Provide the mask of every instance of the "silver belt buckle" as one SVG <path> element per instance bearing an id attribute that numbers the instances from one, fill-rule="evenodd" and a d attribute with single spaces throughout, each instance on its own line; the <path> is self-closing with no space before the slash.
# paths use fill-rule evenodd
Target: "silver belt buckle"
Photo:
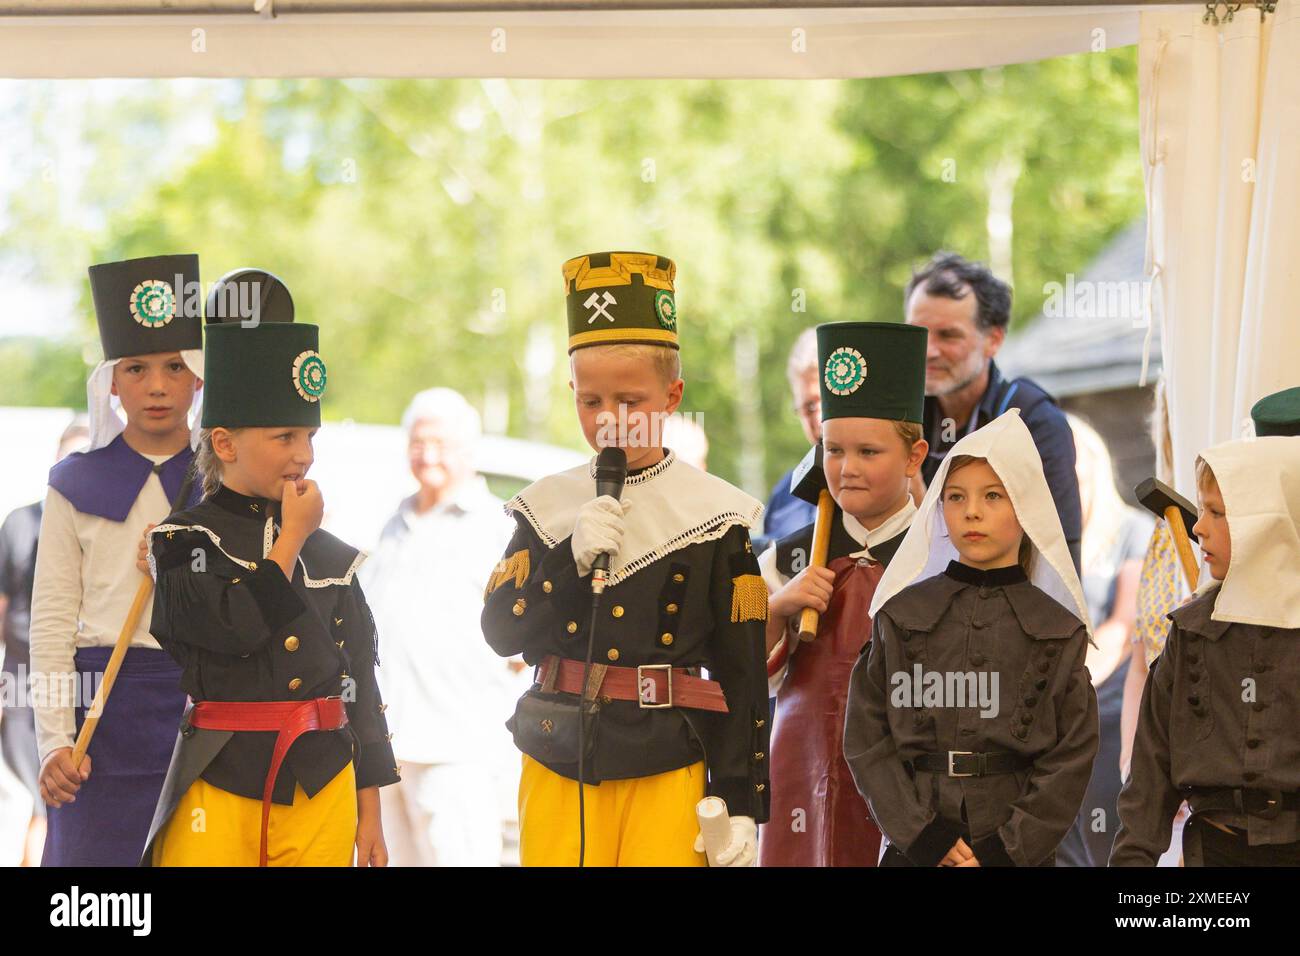
<path id="1" fill-rule="evenodd" d="M 954 764 L 954 758 L 957 756 L 973 756 L 975 752 L 948 751 L 948 777 L 975 777 L 976 773 L 959 773 L 955 771 Z"/>
<path id="2" fill-rule="evenodd" d="M 643 665 L 637 665 L 637 674 L 638 692 L 637 696 L 638 704 L 641 709 L 664 709 L 673 707 L 672 680 L 672 664 L 666 664 Z M 651 680 L 651 687 L 655 686 L 652 679 L 643 677 L 643 670 L 662 670 L 666 673 L 667 693 L 668 700 L 664 703 L 647 703 L 643 689 L 643 680 Z"/>

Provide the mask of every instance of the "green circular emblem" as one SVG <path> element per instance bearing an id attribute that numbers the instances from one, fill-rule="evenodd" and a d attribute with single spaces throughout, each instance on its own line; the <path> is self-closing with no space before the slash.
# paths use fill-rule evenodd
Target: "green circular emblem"
<path id="1" fill-rule="evenodd" d="M 850 347 L 841 347 L 832 352 L 825 364 L 824 376 L 827 387 L 834 395 L 847 396 L 858 390 L 864 382 L 867 374 L 867 364 L 860 352 Z"/>
<path id="2" fill-rule="evenodd" d="M 656 293 L 654 305 L 659 324 L 665 329 L 676 332 L 677 327 L 677 317 L 673 293 L 667 290 L 660 290 Z"/>
<path id="3" fill-rule="evenodd" d="M 327 376 L 325 363 L 318 353 L 310 349 L 299 354 L 293 363 L 293 381 L 298 394 L 307 402 L 318 402 L 325 390 Z"/>
<path id="4" fill-rule="evenodd" d="M 137 285 L 132 291 L 129 302 L 131 314 L 136 321 L 147 328 L 159 328 L 169 323 L 176 313 L 176 300 L 174 292 L 170 284 L 161 280 L 145 280 Z"/>

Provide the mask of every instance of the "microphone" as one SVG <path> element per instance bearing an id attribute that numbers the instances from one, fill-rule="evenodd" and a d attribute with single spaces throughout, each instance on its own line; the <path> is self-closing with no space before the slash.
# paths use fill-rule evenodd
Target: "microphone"
<path id="1" fill-rule="evenodd" d="M 599 452 L 596 462 L 596 497 L 607 495 L 620 500 L 627 473 L 627 457 L 624 449 L 616 447 L 605 447 Z M 608 579 L 611 556 L 609 552 L 602 552 L 595 557 L 592 567 L 592 589 L 594 594 L 602 593 Z"/>

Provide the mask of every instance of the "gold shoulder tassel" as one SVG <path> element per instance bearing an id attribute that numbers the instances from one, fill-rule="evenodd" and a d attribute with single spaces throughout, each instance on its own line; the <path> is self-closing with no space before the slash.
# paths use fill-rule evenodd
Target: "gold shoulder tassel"
<path id="1" fill-rule="evenodd" d="M 513 577 L 515 590 L 522 588 L 530 573 L 530 561 L 528 549 L 522 549 L 497 563 L 490 577 L 484 592 L 484 599 L 486 603 L 487 597 Z"/>
<path id="2" fill-rule="evenodd" d="M 761 576 L 752 574 L 744 574 L 733 578 L 733 595 L 731 617 L 733 623 L 753 621 L 766 621 L 768 617 L 768 593 L 766 585 Z"/>

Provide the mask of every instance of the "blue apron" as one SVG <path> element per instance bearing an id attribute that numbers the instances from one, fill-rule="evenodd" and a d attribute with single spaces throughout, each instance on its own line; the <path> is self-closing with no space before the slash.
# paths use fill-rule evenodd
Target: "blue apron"
<path id="1" fill-rule="evenodd" d="M 112 692 L 88 750 L 92 774 L 77 793 L 76 801 L 48 811 L 48 827 L 42 866 L 138 866 L 169 763 L 187 696 L 180 688 L 181 668 L 164 650 L 131 647 L 125 655 Z M 79 648 L 74 658 L 81 688 L 93 679 L 97 685 L 112 653 L 112 647 Z M 79 732 L 87 710 L 78 700 L 76 726 Z"/>

